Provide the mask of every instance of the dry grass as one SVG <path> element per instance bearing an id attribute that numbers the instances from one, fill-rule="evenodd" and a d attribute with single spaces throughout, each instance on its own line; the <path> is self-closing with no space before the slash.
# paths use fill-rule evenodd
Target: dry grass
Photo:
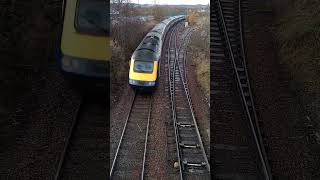
<path id="1" fill-rule="evenodd" d="M 196 65 L 196 69 L 197 79 L 203 90 L 207 98 L 208 97 L 210 96 L 210 68 L 209 63 L 210 65 L 209 58 L 202 54 L 201 54 L 198 56 L 199 57 L 193 60 L 197 63 Z"/>
<path id="2" fill-rule="evenodd" d="M 280 44 L 280 49 L 281 63 L 288 67 L 290 71 L 292 79 L 292 89 L 296 92 L 305 108 L 306 111 L 311 118 L 320 125 L 320 1 L 316 0 L 296 0 L 289 3 L 285 1 L 277 1 L 276 6 L 278 14 L 280 20 L 277 22 L 278 30 L 277 34 Z"/>
<path id="3" fill-rule="evenodd" d="M 188 52 L 190 52 L 193 63 L 196 67 L 196 71 L 197 79 L 206 97 L 209 98 L 210 96 L 210 52 L 209 25 L 209 16 L 207 13 L 207 15 L 200 17 L 197 22 L 195 26 L 197 29 L 193 34 L 191 38 L 191 41 Z"/>

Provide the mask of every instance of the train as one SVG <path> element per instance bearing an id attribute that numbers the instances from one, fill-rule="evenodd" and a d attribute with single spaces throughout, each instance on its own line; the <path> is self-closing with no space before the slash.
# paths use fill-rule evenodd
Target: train
<path id="1" fill-rule="evenodd" d="M 164 41 L 164 40 L 169 29 L 175 24 L 185 19 L 185 15 L 179 15 L 177 16 L 173 16 L 164 20 L 158 24 L 146 35 L 138 46 L 133 53 L 131 57 L 130 63 L 129 78 L 129 84 L 132 88 L 136 89 L 149 90 L 154 90 L 157 86 L 159 81 L 160 73 L 160 69 L 159 62 Z"/>
<path id="2" fill-rule="evenodd" d="M 109 72 L 111 53 L 111 48 L 109 43 L 110 39 L 110 30 L 109 23 L 107 22 L 109 14 L 109 2 L 104 0 L 65 0 L 63 1 L 61 21 L 60 34 L 57 47 L 56 56 L 58 67 L 62 72 L 69 79 L 82 82 L 97 82 L 106 84 L 105 80 L 110 77 Z"/>

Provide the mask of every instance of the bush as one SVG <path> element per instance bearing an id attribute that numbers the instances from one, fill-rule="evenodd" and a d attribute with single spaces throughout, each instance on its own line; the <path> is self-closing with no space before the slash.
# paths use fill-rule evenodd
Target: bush
<path id="1" fill-rule="evenodd" d="M 141 41 L 148 32 L 153 28 L 154 24 L 152 23 L 147 24 L 137 20 L 133 21 L 129 20 L 125 20 L 120 22 L 112 24 L 112 30 L 111 35 L 112 41 L 111 46 L 112 50 L 111 65 L 111 74 L 113 82 L 126 82 L 129 70 L 129 62 L 132 54 Z"/>

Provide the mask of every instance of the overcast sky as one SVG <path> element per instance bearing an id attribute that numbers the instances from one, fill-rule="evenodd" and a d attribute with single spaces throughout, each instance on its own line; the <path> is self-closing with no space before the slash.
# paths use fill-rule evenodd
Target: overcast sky
<path id="1" fill-rule="evenodd" d="M 205 4 L 205 5 L 209 3 L 211 1 L 209 0 L 156 0 L 157 2 L 157 4 L 167 4 L 171 5 L 184 4 L 192 5 L 199 4 Z M 131 2 L 135 3 L 146 4 L 154 4 L 155 0 L 131 0 Z"/>

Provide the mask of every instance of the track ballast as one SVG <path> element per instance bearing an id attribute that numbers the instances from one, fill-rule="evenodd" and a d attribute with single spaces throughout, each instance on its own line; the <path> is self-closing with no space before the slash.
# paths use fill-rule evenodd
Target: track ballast
<path id="1" fill-rule="evenodd" d="M 266 154 L 261 136 L 260 129 L 252 96 L 246 65 L 246 60 L 243 42 L 242 29 L 242 19 L 241 14 L 243 1 L 239 0 L 215 0 L 211 7 L 211 66 L 211 117 L 213 124 L 213 144 L 214 162 L 215 166 L 213 175 L 217 179 L 265 179 L 270 180 L 272 178 Z"/>
<path id="2" fill-rule="evenodd" d="M 190 37 L 191 31 L 182 33 L 180 29 L 184 27 L 179 24 L 174 27 L 169 35 L 169 47 L 167 57 L 168 68 L 169 90 L 171 102 L 171 111 L 172 119 L 171 124 L 174 128 L 174 136 L 176 144 L 175 150 L 177 154 L 176 162 L 178 163 L 179 173 L 180 179 L 210 179 L 210 166 L 203 144 L 193 109 L 186 76 L 185 57 L 187 43 Z"/>
<path id="3" fill-rule="evenodd" d="M 151 94 L 144 94 L 137 92 L 135 92 L 129 112 L 125 123 L 123 129 L 117 148 L 111 167 L 110 174 L 110 179 L 144 179 L 145 172 L 145 166 L 147 149 L 149 124 L 152 106 L 152 99 L 153 99 Z"/>
<path id="4" fill-rule="evenodd" d="M 66 179 L 102 179 L 108 175 L 105 171 L 107 168 L 107 159 L 108 145 L 106 139 L 108 137 L 108 133 L 106 129 L 107 125 L 107 105 L 106 103 L 91 97 L 83 97 L 81 104 L 79 105 L 78 112 L 72 123 L 69 131 L 69 135 L 66 139 L 65 146 L 61 154 L 55 175 L 55 180 Z"/>

